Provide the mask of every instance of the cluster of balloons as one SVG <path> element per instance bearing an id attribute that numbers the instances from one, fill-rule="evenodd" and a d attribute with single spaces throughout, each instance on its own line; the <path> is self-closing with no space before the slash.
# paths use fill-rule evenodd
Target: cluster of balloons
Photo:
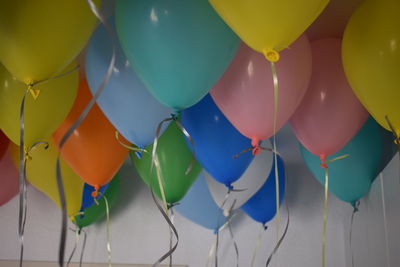
<path id="1" fill-rule="evenodd" d="M 104 195 L 112 204 L 118 194 L 119 180 L 115 176 L 128 155 L 144 181 L 160 199 L 163 191 L 168 204 L 182 203 L 177 209 L 189 218 L 210 229 L 217 230 L 228 220 L 206 177 L 211 177 L 230 192 L 258 163 L 255 151 L 289 121 L 301 145 L 301 152 L 307 165 L 318 180 L 324 179 L 322 166 L 332 157 L 349 154 L 348 158 L 331 164 L 330 190 L 345 202 L 354 203 L 367 192 L 375 176 L 381 169 L 383 155 L 392 154 L 388 136 L 381 126 L 393 132 L 400 145 L 400 110 L 397 106 L 400 58 L 399 47 L 400 31 L 396 24 L 400 3 L 395 0 L 384 0 L 378 5 L 372 0 L 366 0 L 353 15 L 347 26 L 343 39 L 331 38 L 309 41 L 304 32 L 328 4 L 328 0 L 278 1 L 246 0 L 168 0 L 120 0 L 116 2 L 115 14 L 95 30 L 96 18 L 90 6 L 82 0 L 38 0 L 2 1 L 0 8 L 0 128 L 7 137 L 0 135 L 0 167 L 9 179 L 16 175 L 11 162 L 19 157 L 20 133 L 24 129 L 24 144 L 29 147 L 39 141 L 45 141 L 50 145 L 47 150 L 38 147 L 26 152 L 28 181 L 44 192 L 56 203 L 60 201 L 55 177 L 55 164 L 60 153 L 68 213 L 79 227 L 86 226 L 104 215 Z M 277 201 L 282 202 L 285 187 L 283 159 L 265 151 L 264 170 L 242 195 L 235 209 L 240 207 L 255 220 L 264 224 L 275 216 Z M 79 118 L 107 75 L 110 62 L 115 62 L 103 91 L 83 121 L 76 126 Z M 156 154 L 162 179 L 159 183 L 151 152 L 157 139 Z M 76 127 L 61 150 L 62 139 L 72 126 Z M 14 179 L 10 184 L 8 199 L 17 191 Z M 94 205 L 92 191 L 100 191 L 98 203 Z M 80 72 L 75 71 L 78 55 L 85 49 L 80 58 Z M 21 115 L 21 101 L 28 92 L 24 110 Z M 141 153 L 129 152 L 129 148 L 140 149 Z M 109 26 L 115 36 L 107 31 L 105 26 Z M 101 1 L 92 1 L 99 7 Z M 161 122 L 168 118 L 169 125 Z"/>

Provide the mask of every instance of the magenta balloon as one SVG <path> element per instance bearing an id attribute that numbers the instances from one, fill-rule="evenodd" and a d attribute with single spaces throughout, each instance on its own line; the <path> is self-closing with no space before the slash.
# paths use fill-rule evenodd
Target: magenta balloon
<path id="1" fill-rule="evenodd" d="M 236 56 L 227 70 L 211 91 L 212 96 L 218 106 L 235 127 L 244 135 L 256 142 L 267 139 L 273 135 L 274 91 L 271 68 L 270 64 L 263 55 L 251 49 L 242 43 Z M 281 58 L 276 64 L 277 73 L 279 84 L 279 96 L 277 122 L 277 130 L 281 128 L 294 112 L 301 101 L 307 89 L 311 74 L 311 49 L 307 37 L 303 35 L 289 48 L 281 52 Z"/>
<path id="2" fill-rule="evenodd" d="M 19 191 L 19 187 L 18 172 L 11 158 L 10 152 L 8 150 L 1 159 L 0 162 L 0 206 L 6 203 L 16 195 Z"/>
<path id="3" fill-rule="evenodd" d="M 312 75 L 309 88 L 301 104 L 291 119 L 290 122 L 297 138 L 309 151 L 317 155 L 325 157 L 338 151 L 356 134 L 368 118 L 368 113 L 361 104 L 353 93 L 351 88 L 347 81 L 343 68 L 341 58 L 341 40 L 333 38 L 319 40 L 311 43 L 313 62 Z"/>

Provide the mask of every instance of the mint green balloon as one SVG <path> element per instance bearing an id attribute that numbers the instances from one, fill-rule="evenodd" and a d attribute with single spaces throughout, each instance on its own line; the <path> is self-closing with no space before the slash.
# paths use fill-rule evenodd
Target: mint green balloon
<path id="1" fill-rule="evenodd" d="M 203 98 L 221 76 L 231 61 L 239 45 L 239 39 L 217 14 L 206 0 L 118 0 L 116 7 L 116 28 L 121 45 L 131 65 L 148 89 L 161 103 L 176 110 L 180 110 L 193 105 Z"/>
<path id="2" fill-rule="evenodd" d="M 353 204 L 368 192 L 373 181 L 378 174 L 380 170 L 383 145 L 382 128 L 376 123 L 374 119 L 369 118 L 359 132 L 340 150 L 336 153 L 328 157 L 328 160 L 342 155 L 349 154 L 347 158 L 342 159 L 329 163 L 329 181 L 328 190 L 342 200 Z M 321 163 L 319 157 L 310 152 L 300 144 L 301 154 L 306 164 L 314 176 L 323 186 L 325 182 L 325 171 L 320 165 Z"/>

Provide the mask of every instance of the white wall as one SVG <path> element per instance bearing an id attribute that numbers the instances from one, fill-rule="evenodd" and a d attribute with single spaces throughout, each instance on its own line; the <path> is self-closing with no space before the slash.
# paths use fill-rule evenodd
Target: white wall
<path id="1" fill-rule="evenodd" d="M 276 259 L 271 266 L 291 267 L 314 267 L 321 266 L 321 243 L 323 188 L 310 174 L 301 159 L 296 141 L 287 126 L 278 136 L 279 149 L 285 159 L 288 171 L 287 202 L 290 209 L 290 228 Z M 148 190 L 129 164 L 124 164 L 121 198 L 119 204 L 111 211 L 111 232 L 113 263 L 152 263 L 167 250 L 169 239 L 168 229 L 153 203 Z M 25 258 L 31 260 L 56 261 L 57 257 L 60 222 L 60 210 L 45 196 L 30 186 L 28 194 L 28 216 L 25 239 Z M 175 222 L 180 236 L 179 246 L 174 255 L 174 263 L 192 266 L 205 266 L 209 249 L 214 239 L 213 233 L 176 214 Z M 336 267 L 345 266 L 347 234 L 344 227 L 348 224 L 352 208 L 331 195 L 329 201 L 327 256 L 327 267 Z M 18 199 L 14 199 L 0 208 L 0 259 L 18 259 L 19 252 L 17 231 Z M 242 213 L 234 219 L 233 227 L 240 251 L 240 266 L 249 266 L 260 226 Z M 105 230 L 103 222 L 91 226 L 87 229 L 88 239 L 84 260 L 88 262 L 107 262 L 105 242 Z M 272 221 L 268 230 L 264 234 L 256 266 L 265 266 L 265 261 L 273 247 L 275 240 L 275 225 Z M 219 254 L 220 266 L 235 266 L 235 256 L 232 244 L 226 232 L 222 237 Z M 74 234 L 70 232 L 68 240 L 68 252 L 74 244 Z M 282 230 L 286 219 L 285 209 L 282 209 Z"/>

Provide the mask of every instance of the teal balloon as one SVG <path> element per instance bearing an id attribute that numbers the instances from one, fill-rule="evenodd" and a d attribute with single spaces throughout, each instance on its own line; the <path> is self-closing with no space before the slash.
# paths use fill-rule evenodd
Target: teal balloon
<path id="1" fill-rule="evenodd" d="M 380 170 L 383 147 L 383 142 L 382 129 L 375 120 L 370 117 L 356 135 L 340 150 L 327 158 L 328 160 L 342 155 L 349 154 L 347 158 L 337 160 L 328 164 L 329 168 L 329 179 L 328 190 L 342 200 L 353 204 L 368 192 L 373 181 L 378 174 Z M 310 152 L 300 144 L 300 148 L 302 156 L 307 166 L 317 180 L 324 186 L 325 181 L 325 170 L 320 166 L 321 162 L 319 157 Z"/>
<path id="2" fill-rule="evenodd" d="M 144 83 L 149 91 L 163 104 L 176 110 L 181 110 L 195 104 L 208 92 L 221 76 L 231 61 L 239 45 L 239 39 L 217 14 L 206 0 L 118 0 L 116 7 L 116 23 L 117 33 L 122 47 L 131 65 L 136 73 Z"/>

